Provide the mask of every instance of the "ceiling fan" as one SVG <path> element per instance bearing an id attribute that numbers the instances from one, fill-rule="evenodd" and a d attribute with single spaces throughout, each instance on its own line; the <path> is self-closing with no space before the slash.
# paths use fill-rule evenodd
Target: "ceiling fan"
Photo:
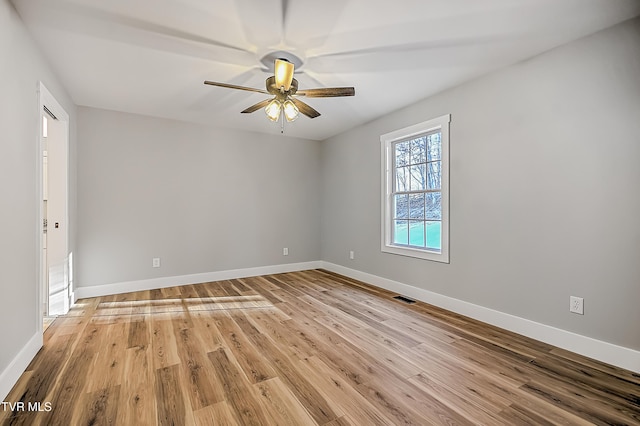
<path id="1" fill-rule="evenodd" d="M 204 84 L 273 95 L 274 97 L 257 103 L 245 109 L 240 113 L 252 113 L 260 109 L 264 108 L 269 119 L 275 122 L 279 120 L 282 112 L 284 112 L 283 123 L 285 118 L 290 122 L 296 119 L 300 112 L 310 118 L 315 118 L 321 115 L 317 110 L 297 98 L 298 96 L 315 97 L 332 97 L 355 96 L 355 87 L 319 88 L 314 89 L 298 90 L 298 81 L 293 77 L 295 64 L 284 58 L 275 59 L 274 75 L 266 78 L 266 90 L 204 80 Z"/>

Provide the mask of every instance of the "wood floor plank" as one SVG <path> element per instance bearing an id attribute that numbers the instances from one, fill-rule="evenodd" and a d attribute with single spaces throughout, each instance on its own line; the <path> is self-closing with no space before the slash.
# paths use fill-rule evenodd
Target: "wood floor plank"
<path id="1" fill-rule="evenodd" d="M 146 318 L 143 316 L 138 319 L 140 320 L 132 321 L 129 324 L 128 337 L 127 348 L 132 348 L 136 347 L 141 348 L 145 348 L 149 343 L 150 338 L 148 326 Z"/>
<path id="2" fill-rule="evenodd" d="M 432 348 L 428 351 L 412 351 L 408 353 L 424 366 L 422 373 L 411 379 L 415 380 L 423 377 L 446 386 L 451 383 L 456 383 L 456 392 L 467 400 L 486 408 L 490 411 L 500 411 L 509 404 L 509 396 L 522 384 L 505 379 L 500 376 L 476 370 L 473 365 L 465 360 Z"/>
<path id="3" fill-rule="evenodd" d="M 176 339 L 173 330 L 173 322 L 169 319 L 162 318 L 158 319 L 152 319 L 151 342 L 153 368 L 157 369 L 179 364 L 181 361 L 178 352 Z"/>
<path id="4" fill-rule="evenodd" d="M 356 385 L 363 382 L 367 376 L 372 370 L 371 364 L 356 357 L 354 357 L 342 350 L 335 350 L 337 347 L 342 348 L 346 345 L 350 345 L 349 342 L 317 322 L 310 318 L 305 316 L 301 311 L 291 306 L 280 306 L 291 316 L 292 320 L 283 322 L 283 326 L 289 331 L 289 337 L 294 334 L 298 337 L 298 346 L 307 348 L 305 352 L 319 358 L 324 362 L 332 366 L 338 371 L 349 381 Z"/>
<path id="5" fill-rule="evenodd" d="M 199 311 L 192 314 L 192 320 L 194 325 L 193 329 L 198 331 L 198 336 L 201 347 L 201 351 L 205 353 L 211 352 L 218 349 L 223 346 L 225 342 L 220 332 L 215 324 L 215 318 L 219 316 L 219 314 L 212 315 L 212 313 L 207 311 Z"/>
<path id="6" fill-rule="evenodd" d="M 287 356 L 278 348 L 276 344 L 258 330 L 253 325 L 244 315 L 236 314 L 234 320 L 264 357 L 269 361 L 276 371 L 281 380 L 286 383 L 296 397 L 304 406 L 308 410 L 315 421 L 320 424 L 326 423 L 338 417 L 333 411 L 329 403 L 325 400 L 312 383 L 298 370 Z"/>
<path id="7" fill-rule="evenodd" d="M 572 352 L 559 348 L 554 348 L 549 352 L 549 356 L 553 356 L 570 362 L 577 366 L 583 366 L 593 370 L 599 371 L 606 374 L 611 377 L 616 377 L 621 380 L 631 383 L 633 385 L 640 385 L 640 373 L 637 373 L 595 360 L 587 358 Z"/>
<path id="8" fill-rule="evenodd" d="M 372 309 L 371 305 L 366 303 L 369 299 L 368 297 L 358 293 L 359 292 L 346 290 L 342 288 L 332 288 L 321 293 L 330 299 L 340 300 L 344 304 L 346 304 L 353 307 L 363 315 L 369 318 L 379 322 L 387 321 L 392 319 L 397 318 L 397 313 L 392 313 L 384 312 L 378 309 Z"/>
<path id="9" fill-rule="evenodd" d="M 347 415 L 354 420 L 356 424 L 369 425 L 388 425 L 393 423 L 391 419 L 387 417 L 362 395 L 348 382 L 343 378 L 341 373 L 337 372 L 330 366 L 326 364 L 316 357 L 310 357 L 298 362 L 305 373 L 313 382 L 326 399 L 332 403 L 338 409 L 334 409 L 338 415 Z"/>
<path id="10" fill-rule="evenodd" d="M 83 409 L 77 404 L 88 385 L 88 378 L 94 376 L 90 374 L 94 360 L 100 349 L 98 345 L 102 335 L 106 334 L 106 326 L 88 324 L 76 343 L 62 370 L 54 387 L 47 398 L 53 409 L 49 412 L 39 413 L 43 424 L 52 425 L 66 425 L 73 424 L 71 419 Z"/>
<path id="11" fill-rule="evenodd" d="M 476 422 L 480 424 L 495 424 L 500 422 L 494 414 L 503 411 L 510 405 L 508 401 L 502 406 L 493 402 L 487 403 L 481 400 L 486 396 L 478 391 L 479 395 L 473 398 L 469 398 L 461 392 L 456 392 L 452 388 L 441 382 L 430 377 L 424 372 L 407 380 L 426 393 L 437 399 L 450 409 L 460 414 L 471 422 Z"/>
<path id="12" fill-rule="evenodd" d="M 83 394 L 81 405 L 84 408 L 78 413 L 77 418 L 73 418 L 71 424 L 78 425 L 97 425 L 104 426 L 117 424 L 118 401 L 120 392 L 120 385 L 108 387 L 97 391 Z"/>
<path id="13" fill-rule="evenodd" d="M 265 291 L 277 290 L 280 288 L 276 285 L 275 285 L 264 276 L 257 276 L 253 277 L 244 278 L 240 279 L 241 282 L 253 290 L 261 294 Z"/>
<path id="14" fill-rule="evenodd" d="M 286 294 L 284 297 L 280 297 L 277 293 L 282 291 L 278 289 L 272 290 L 267 289 L 265 288 L 266 289 L 261 289 L 262 293 L 262 296 L 266 299 L 273 305 L 280 303 L 285 303 L 285 301 L 287 298 Z"/>
<path id="15" fill-rule="evenodd" d="M 375 287 L 365 283 L 325 269 L 318 269 L 313 271 L 318 277 L 321 280 L 328 283 L 333 286 L 333 283 L 341 284 L 352 288 L 356 288 L 366 293 L 378 296 L 390 295 L 394 293 L 380 287 Z"/>
<path id="16" fill-rule="evenodd" d="M 241 424 L 246 425 L 264 425 L 269 423 L 262 406 L 251 390 L 249 384 L 239 370 L 230 360 L 224 348 L 221 348 L 208 354 L 210 360 L 213 367 L 223 386 L 225 395 L 224 399 L 238 416 Z"/>
<path id="17" fill-rule="evenodd" d="M 519 407 L 519 410 L 524 413 L 530 413 L 530 417 L 540 417 L 555 425 L 565 425 L 569 426 L 580 425 L 591 425 L 594 424 L 567 410 L 559 404 L 554 403 L 553 401 L 540 398 L 536 394 L 519 389 L 509 395 L 512 402 L 511 407 Z"/>
<path id="18" fill-rule="evenodd" d="M 177 346 L 180 362 L 178 371 L 182 390 L 188 396 L 191 403 L 191 409 L 196 410 L 224 400 L 222 385 L 218 380 L 210 367 L 206 354 L 202 352 L 197 330 L 190 328 L 183 328 L 181 322 L 174 322 L 174 332 L 176 336 Z"/>
<path id="19" fill-rule="evenodd" d="M 395 318 L 383 320 L 383 322 L 389 329 L 404 333 L 413 336 L 417 340 L 419 345 L 423 342 L 434 342 L 434 340 L 448 344 L 455 342 L 458 338 L 449 333 L 443 333 L 442 330 L 423 322 L 412 320 L 405 321 L 396 317 Z"/>
<path id="20" fill-rule="evenodd" d="M 180 377 L 179 364 L 158 369 L 155 372 L 155 391 L 157 411 L 157 424 L 164 426 L 175 426 L 191 423 L 188 421 L 187 404 L 185 402 Z"/>
<path id="21" fill-rule="evenodd" d="M 397 294 L 325 270 L 311 270 L 162 288 L 80 300 L 66 315 L 56 319 L 44 334 L 44 346 L 7 396 L 8 402 L 37 405 L 47 403 L 51 411 L 0 410 L 0 425 L 83 425 L 88 424 L 193 425 L 351 425 L 432 424 L 541 425 L 640 424 L 640 374 L 592 360 L 425 303 L 404 304 L 392 298 Z"/>
<path id="22" fill-rule="evenodd" d="M 254 384 L 259 399 L 262 403 L 267 417 L 270 424 L 295 425 L 317 425 L 309 413 L 288 388 L 278 377 L 270 379 Z"/>
<path id="23" fill-rule="evenodd" d="M 640 423 L 640 412 L 635 413 L 624 410 L 622 412 L 609 410 L 599 401 L 586 398 L 582 395 L 573 393 L 565 389 L 557 387 L 552 387 L 537 381 L 532 381 L 522 386 L 521 389 L 553 404 L 586 420 L 593 424 L 603 425 Z"/>
<path id="24" fill-rule="evenodd" d="M 475 423 L 467 421 L 460 413 L 449 409 L 437 400 L 412 385 L 408 386 L 393 376 L 389 376 L 386 380 L 374 379 L 364 384 L 358 385 L 356 389 L 378 407 L 384 415 L 392 419 L 393 424 L 409 424 L 413 425 L 430 424 L 452 424 L 471 425 Z"/>
<path id="25" fill-rule="evenodd" d="M 222 281 L 218 281 L 215 287 L 208 287 L 211 288 L 216 288 L 215 296 L 240 296 L 240 293 L 234 289 L 233 284 L 227 280 Z"/>
<path id="26" fill-rule="evenodd" d="M 554 357 L 540 357 L 531 362 L 530 366 L 536 368 L 536 371 L 543 371 L 552 378 L 562 378 L 563 381 L 569 383 L 571 387 L 578 386 L 589 394 L 590 399 L 596 401 L 602 398 L 608 400 L 613 398 L 619 403 L 631 408 L 640 408 L 640 394 L 636 393 L 637 385 L 624 379 L 584 366 L 576 365 Z"/>
<path id="27" fill-rule="evenodd" d="M 124 359 L 124 375 L 119 396 L 117 418 L 116 424 L 124 425 L 135 424 L 140 426 L 155 425 L 157 418 L 157 410 L 154 392 L 156 376 L 152 367 L 152 358 L 151 349 L 147 342 L 147 345 L 137 345 L 127 349 Z"/>
<path id="28" fill-rule="evenodd" d="M 308 341 L 301 339 L 297 333 L 287 326 L 291 321 L 289 320 L 282 321 L 280 316 L 269 311 L 263 312 L 252 312 L 246 316 L 256 328 L 260 330 L 263 334 L 268 335 L 271 339 L 282 343 L 281 348 L 284 348 L 286 354 L 301 359 L 311 355 L 314 350 L 308 345 Z"/>
<path id="29" fill-rule="evenodd" d="M 193 285 L 185 285 L 181 286 L 180 297 L 183 299 L 198 299 L 200 296 L 200 294 L 197 290 L 197 285 L 191 284 Z"/>
<path id="30" fill-rule="evenodd" d="M 255 294 L 254 290 L 247 286 L 241 281 L 243 280 L 235 279 L 230 280 L 230 281 L 234 290 L 240 294 L 243 295 L 251 294 Z"/>
<path id="31" fill-rule="evenodd" d="M 112 386 L 120 385 L 124 377 L 124 358 L 128 344 L 128 323 L 123 322 L 104 326 L 98 341 L 99 348 L 91 366 L 91 370 L 104 370 L 98 375 L 91 375 L 86 382 L 87 386 L 84 392 L 92 392 L 107 389 Z"/>
<path id="32" fill-rule="evenodd" d="M 226 344 L 232 353 L 236 361 L 240 367 L 249 383 L 253 384 L 261 382 L 277 376 L 274 368 L 269 365 L 263 357 L 256 349 L 244 333 L 230 315 L 218 315 L 215 319 L 215 324 Z"/>
<path id="33" fill-rule="evenodd" d="M 425 319 L 444 329 L 448 329 L 470 340 L 474 341 L 503 350 L 505 354 L 512 356 L 518 359 L 533 359 L 541 354 L 546 353 L 554 347 L 548 344 L 530 339 L 516 333 L 511 332 L 449 311 L 426 304 L 413 304 L 406 307 L 419 313 L 426 314 Z"/>
<path id="34" fill-rule="evenodd" d="M 504 423 L 516 425 L 528 425 L 551 426 L 555 425 L 558 423 L 553 423 L 523 407 L 513 404 L 500 412 L 497 415 L 501 423 Z"/>
<path id="35" fill-rule="evenodd" d="M 240 425 L 234 412 L 226 401 L 223 401 L 218 403 L 208 406 L 198 410 L 194 411 L 194 418 L 196 426 L 209 426 L 213 425 L 218 426 L 240 426 Z"/>
<path id="36" fill-rule="evenodd" d="M 285 292 L 290 296 L 297 297 L 303 296 L 306 294 L 302 290 L 286 282 L 283 278 L 283 274 L 278 274 L 276 275 L 265 276 L 265 279 L 275 285 L 279 290 L 283 290 Z"/>
<path id="37" fill-rule="evenodd" d="M 317 275 L 316 271 L 298 271 L 285 274 L 291 278 L 291 282 L 296 286 L 300 286 L 301 283 L 307 294 L 311 292 L 325 292 L 331 289 L 339 288 L 335 283 L 332 285 L 327 285 L 320 280 Z"/>
<path id="38" fill-rule="evenodd" d="M 526 368 L 527 362 L 518 362 L 501 356 L 488 348 L 469 341 L 467 339 L 461 338 L 450 344 L 448 352 L 453 354 L 458 358 L 463 360 L 473 365 L 473 368 L 496 376 L 509 381 L 514 384 L 519 386 L 525 383 L 531 379 L 530 369 Z M 420 344 L 415 350 L 427 352 L 431 352 L 434 347 L 433 342 Z"/>
<path id="39" fill-rule="evenodd" d="M 204 299 L 209 298 L 211 295 L 207 288 L 211 286 L 207 283 L 200 283 L 198 284 L 194 284 L 193 287 L 197 294 L 197 299 Z"/>
<path id="40" fill-rule="evenodd" d="M 349 419 L 349 416 L 346 415 L 339 418 L 325 424 L 325 426 L 360 426 L 355 422 Z"/>
<path id="41" fill-rule="evenodd" d="M 405 356 L 405 349 L 386 336 L 380 335 L 367 328 L 355 327 L 351 324 L 345 325 L 338 320 L 327 316 L 328 317 L 319 317 L 316 319 L 330 328 L 352 344 L 360 348 L 369 353 L 375 353 L 377 358 L 387 367 L 392 369 L 399 375 L 404 378 L 412 377 L 420 372 L 421 368 L 411 360 Z"/>
<path id="42" fill-rule="evenodd" d="M 160 289 L 161 296 L 157 298 L 163 300 L 179 300 L 181 296 L 182 292 L 182 288 L 180 287 L 166 287 Z"/>
<path id="43" fill-rule="evenodd" d="M 422 340 L 416 339 L 405 333 L 397 327 L 395 328 L 390 327 L 385 321 L 382 321 L 374 315 L 369 314 L 366 309 L 358 309 L 358 302 L 353 303 L 342 302 L 325 294 L 320 294 L 312 297 L 316 300 L 328 306 L 330 305 L 346 314 L 351 318 L 357 319 L 366 327 L 375 330 L 379 335 L 391 338 L 399 344 L 405 347 L 414 347 L 421 343 Z"/>
<path id="44" fill-rule="evenodd" d="M 149 289 L 144 291 L 136 292 L 134 295 L 132 302 L 132 315 L 143 315 L 144 317 L 148 316 L 150 309 L 150 303 L 149 305 L 150 297 L 150 293 Z"/>

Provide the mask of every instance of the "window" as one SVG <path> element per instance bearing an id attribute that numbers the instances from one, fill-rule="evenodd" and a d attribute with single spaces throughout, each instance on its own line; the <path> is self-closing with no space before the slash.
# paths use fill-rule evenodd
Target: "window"
<path id="1" fill-rule="evenodd" d="M 449 210 L 448 201 L 448 155 L 450 114 L 389 133 L 381 135 L 383 170 L 383 200 L 382 251 L 385 252 L 449 263 L 448 248 L 449 237 L 448 214 Z"/>

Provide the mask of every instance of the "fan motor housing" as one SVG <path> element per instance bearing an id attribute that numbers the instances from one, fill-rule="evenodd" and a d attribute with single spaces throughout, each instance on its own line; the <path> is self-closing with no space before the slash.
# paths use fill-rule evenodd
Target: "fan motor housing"
<path id="1" fill-rule="evenodd" d="M 293 77 L 289 91 L 283 93 L 276 85 L 275 76 L 271 76 L 266 79 L 266 90 L 271 94 L 276 96 L 283 95 L 293 95 L 297 92 L 298 86 L 298 81 Z"/>

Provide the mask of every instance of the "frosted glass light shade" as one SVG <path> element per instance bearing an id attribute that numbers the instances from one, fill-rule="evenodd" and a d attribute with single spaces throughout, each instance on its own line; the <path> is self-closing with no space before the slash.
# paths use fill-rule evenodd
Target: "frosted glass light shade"
<path id="1" fill-rule="evenodd" d="M 275 78 L 276 86 L 279 90 L 282 86 L 286 92 L 290 89 L 293 78 L 294 70 L 294 64 L 282 59 L 277 59 L 275 62 Z"/>
<path id="2" fill-rule="evenodd" d="M 299 111 L 295 104 L 290 100 L 286 100 L 283 105 L 283 108 L 285 116 L 288 122 L 294 121 L 298 116 L 299 115 Z"/>
<path id="3" fill-rule="evenodd" d="M 281 112 L 282 106 L 280 102 L 276 99 L 273 99 L 265 108 L 265 112 L 269 119 L 274 122 L 278 120 Z"/>

